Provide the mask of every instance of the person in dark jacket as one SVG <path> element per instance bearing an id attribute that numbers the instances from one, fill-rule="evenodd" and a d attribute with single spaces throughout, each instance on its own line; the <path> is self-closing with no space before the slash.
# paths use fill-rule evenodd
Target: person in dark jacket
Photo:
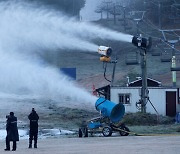
<path id="1" fill-rule="evenodd" d="M 34 108 L 32 108 L 32 112 L 30 113 L 28 117 L 30 121 L 30 125 L 29 138 L 29 148 L 32 148 L 32 141 L 34 138 L 34 148 L 37 148 L 37 144 L 38 132 L 38 123 L 39 117 Z"/>
<path id="2" fill-rule="evenodd" d="M 19 137 L 17 125 L 17 117 L 14 116 L 14 112 L 10 112 L 10 115 L 5 117 L 7 118 L 6 128 L 7 133 L 6 140 L 6 149 L 3 150 L 8 151 L 10 151 L 10 141 L 13 141 L 13 144 L 12 151 L 16 151 L 16 141 L 19 141 Z"/>

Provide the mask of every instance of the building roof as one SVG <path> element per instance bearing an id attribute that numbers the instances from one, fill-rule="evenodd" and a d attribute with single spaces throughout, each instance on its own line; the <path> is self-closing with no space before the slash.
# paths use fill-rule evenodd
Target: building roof
<path id="1" fill-rule="evenodd" d="M 147 78 L 147 86 L 150 87 L 160 87 L 161 86 L 161 82 L 153 79 L 151 78 Z M 140 76 L 140 78 L 134 81 L 128 83 L 128 87 L 141 87 L 142 85 L 142 79 Z"/>

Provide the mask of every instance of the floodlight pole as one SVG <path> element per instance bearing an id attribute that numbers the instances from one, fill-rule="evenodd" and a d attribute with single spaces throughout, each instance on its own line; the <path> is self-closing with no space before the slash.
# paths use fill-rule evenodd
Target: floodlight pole
<path id="1" fill-rule="evenodd" d="M 112 62 L 110 62 L 114 64 L 113 69 L 112 78 L 111 82 L 111 86 L 113 86 L 114 82 L 115 73 L 117 61 L 117 59 L 113 61 Z"/>
<path id="2" fill-rule="evenodd" d="M 158 8 L 158 12 L 159 16 L 158 14 L 159 25 L 159 29 L 163 28 L 162 27 L 161 20 L 161 2 L 159 0 Z"/>
<path id="3" fill-rule="evenodd" d="M 139 28 L 138 30 L 139 21 L 137 21 L 136 24 L 137 32 L 137 36 L 139 33 Z"/>
<path id="4" fill-rule="evenodd" d="M 124 15 L 123 13 L 124 23 L 124 29 L 126 32 L 126 13 L 125 15 L 126 11 L 126 7 L 124 5 L 123 7 L 123 11 Z"/>
<path id="5" fill-rule="evenodd" d="M 116 25 L 116 7 L 115 3 L 113 8 L 114 18 L 114 25 Z"/>
<path id="6" fill-rule="evenodd" d="M 148 95 L 147 80 L 147 64 L 146 66 L 147 60 L 147 56 L 146 58 L 147 54 L 146 56 L 148 46 L 147 45 L 147 44 L 143 46 L 142 45 L 143 41 L 141 37 L 141 33 L 135 42 L 135 40 L 132 40 L 132 43 L 136 42 L 135 43 L 135 44 L 138 48 L 139 46 L 140 51 L 141 61 L 141 66 L 142 76 L 141 74 L 142 78 L 142 84 L 141 93 L 140 97 L 141 97 L 140 101 L 141 107 L 141 111 L 142 113 L 146 113 L 146 106 L 148 99 Z"/>
<path id="7" fill-rule="evenodd" d="M 147 62 L 146 53 L 146 49 L 140 51 L 141 59 L 141 63 L 142 77 L 142 81 L 141 96 L 141 111 L 142 113 L 146 113 L 146 104 L 148 96 L 147 81 L 147 69 L 146 60 Z"/>
<path id="8" fill-rule="evenodd" d="M 139 22 L 143 19 L 137 18 L 133 20 L 136 22 L 136 32 L 138 36 L 139 34 Z"/>

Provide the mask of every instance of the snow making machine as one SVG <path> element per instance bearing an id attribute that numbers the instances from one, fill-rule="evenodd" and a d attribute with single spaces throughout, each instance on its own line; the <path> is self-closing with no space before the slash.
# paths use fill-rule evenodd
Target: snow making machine
<path id="1" fill-rule="evenodd" d="M 101 97 L 96 101 L 95 106 L 96 110 L 100 112 L 100 116 L 92 119 L 83 124 L 82 127 L 79 128 L 79 137 L 88 137 L 88 134 L 101 133 L 106 137 L 111 136 L 113 132 L 120 132 L 118 133 L 122 136 L 128 136 L 129 134 L 129 129 L 122 123 L 120 123 L 120 122 L 123 117 L 125 113 L 125 109 L 124 105 L 120 103 L 118 104 L 117 104 L 106 99 L 102 97 Z"/>

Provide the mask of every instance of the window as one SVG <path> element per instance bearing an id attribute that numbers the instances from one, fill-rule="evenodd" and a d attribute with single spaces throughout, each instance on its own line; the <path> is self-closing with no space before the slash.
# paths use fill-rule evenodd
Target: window
<path id="1" fill-rule="evenodd" d="M 119 103 L 126 104 L 130 104 L 130 94 L 119 94 Z"/>

